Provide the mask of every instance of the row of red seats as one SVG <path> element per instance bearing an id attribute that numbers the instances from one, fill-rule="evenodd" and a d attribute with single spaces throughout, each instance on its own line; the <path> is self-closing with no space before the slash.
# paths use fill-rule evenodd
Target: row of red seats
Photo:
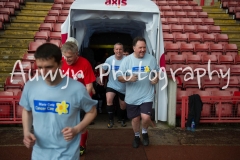
<path id="1" fill-rule="evenodd" d="M 209 66 L 207 65 L 209 64 L 192 64 L 186 65 L 178 64 L 168 65 L 167 63 L 166 68 L 166 73 L 169 75 L 171 75 L 171 70 L 176 73 L 174 74 L 177 75 L 182 79 L 177 79 L 178 84 L 182 85 L 183 77 L 186 73 L 190 71 L 191 70 L 187 69 L 187 68 L 191 67 L 189 68 L 194 71 L 196 69 L 205 69 L 206 71 L 206 75 L 210 75 L 208 74 L 214 75 L 220 74 L 220 71 L 221 69 L 224 74 L 230 70 L 230 75 L 233 76 L 239 76 L 240 72 L 240 66 L 238 65 L 229 64 L 225 65 L 212 64 Z M 201 74 L 204 72 L 201 70 L 199 70 L 199 73 Z M 198 74 L 196 73 L 198 72 L 194 72 L 194 75 Z M 209 71 L 208 72 L 208 67 L 209 67 Z M 177 70 L 180 69 L 181 69 L 182 67 L 182 70 Z M 216 71 L 218 72 L 215 72 Z M 209 73 L 210 72 L 212 73 Z"/>
<path id="2" fill-rule="evenodd" d="M 9 22 L 10 20 L 9 15 L 8 14 L 4 14 L 0 13 L 0 22 Z"/>
<path id="3" fill-rule="evenodd" d="M 21 120 L 22 114 L 22 108 L 23 107 L 19 106 L 19 100 L 22 93 L 21 90 L 15 89 L 10 89 L 6 91 L 0 91 L 0 120 L 13 120 L 13 118 L 16 118 L 16 120 Z M 15 113 L 13 113 L 14 109 L 15 109 Z M 15 105 L 15 108 L 14 107 Z"/>
<path id="4" fill-rule="evenodd" d="M 164 48 L 165 48 L 165 53 L 168 54 L 168 53 L 173 54 L 182 54 L 185 52 L 191 53 L 193 56 L 193 54 L 200 55 L 206 55 L 210 54 L 215 55 L 229 55 L 236 56 L 238 53 L 238 49 L 236 44 L 197 44 L 199 43 L 194 44 L 188 43 L 190 44 L 182 43 L 177 44 L 171 43 L 167 43 Z"/>
<path id="5" fill-rule="evenodd" d="M 71 4 L 75 1 L 73 0 L 54 0 L 54 3 L 57 4 Z"/>
<path id="6" fill-rule="evenodd" d="M 201 113 L 201 118 L 212 118 L 217 117 L 220 115 L 222 117 L 239 117 L 240 115 L 240 106 L 239 102 L 237 102 L 231 99 L 232 96 L 239 96 L 239 91 L 236 91 L 232 94 L 231 92 L 227 91 L 210 90 L 210 91 L 185 91 L 178 90 L 177 93 L 177 103 L 176 114 L 177 116 L 181 116 L 181 101 L 183 96 L 187 96 L 187 97 L 191 95 L 196 94 L 200 95 L 202 100 L 203 100 L 203 107 Z M 205 98 L 203 97 L 208 97 L 210 96 L 225 96 L 225 102 L 224 102 L 220 104 L 217 99 L 214 101 L 209 101 L 209 98 Z"/>
<path id="7" fill-rule="evenodd" d="M 184 24 L 191 25 L 214 25 L 214 21 L 213 18 L 161 18 L 162 24 L 173 24 L 186 25 Z"/>
<path id="8" fill-rule="evenodd" d="M 20 9 L 20 7 L 19 2 L 0 2 L 0 8 L 9 8 Z"/>
<path id="9" fill-rule="evenodd" d="M 31 54 L 35 53 L 38 47 L 44 43 L 49 43 L 47 42 L 52 43 L 58 46 L 59 47 L 61 47 L 61 40 L 57 39 L 43 40 L 45 39 L 37 39 L 34 41 L 29 43 L 29 45 L 27 53 Z"/>
<path id="10" fill-rule="evenodd" d="M 223 87 L 232 88 L 238 88 L 239 90 L 240 81 L 240 77 L 238 76 L 230 76 L 229 79 L 229 81 L 227 77 L 223 78 L 220 77 L 222 76 L 213 75 L 211 81 L 208 75 L 205 75 L 198 80 L 196 75 L 192 78 L 189 77 L 191 76 L 187 76 L 185 80 L 183 75 L 182 77 L 181 75 L 181 82 L 180 88 L 185 88 L 183 89 L 192 88 L 201 89 L 206 90 L 206 88 L 212 88 L 216 89 L 216 88 L 220 90 L 221 89 L 223 89 Z M 230 91 L 229 91 L 230 93 L 232 92 Z"/>
<path id="11" fill-rule="evenodd" d="M 201 6 L 159 6 L 160 11 L 179 11 L 192 12 L 190 11 L 198 12 L 202 12 L 203 10 Z"/>
<path id="12" fill-rule="evenodd" d="M 168 52 L 165 56 L 165 62 L 168 64 L 177 64 L 175 63 L 184 64 L 208 64 L 209 59 L 210 60 L 211 64 L 234 64 L 238 63 L 239 65 L 239 61 L 236 62 L 235 59 L 236 55 L 235 57 L 231 55 L 213 55 L 215 54 L 208 55 L 202 54 L 204 55 L 193 55 L 192 52 L 184 52 L 180 55 L 176 54 L 172 52 Z"/>
<path id="13" fill-rule="evenodd" d="M 240 2 L 237 0 L 233 1 L 222 1 L 221 6 L 221 8 L 226 9 L 230 8 L 228 7 L 233 7 L 240 6 Z"/>
<path id="14" fill-rule="evenodd" d="M 192 33 L 205 34 L 209 33 L 212 34 L 221 33 L 220 27 L 219 26 L 203 25 L 186 25 L 188 24 L 182 25 L 175 24 L 165 25 L 163 23 L 162 27 L 162 31 L 166 33 Z"/>
<path id="15" fill-rule="evenodd" d="M 67 16 L 46 16 L 44 20 L 44 23 L 64 23 L 65 19 L 66 21 Z"/>
<path id="16" fill-rule="evenodd" d="M 71 4 L 53 4 L 51 8 L 51 10 L 69 10 L 71 6 Z"/>
<path id="17" fill-rule="evenodd" d="M 1 8 L 0 10 L 0 14 L 14 15 L 15 13 L 15 9 L 13 8 Z"/>
<path id="18" fill-rule="evenodd" d="M 69 12 L 69 10 L 49 10 L 48 12 L 48 16 L 68 16 Z"/>
<path id="19" fill-rule="evenodd" d="M 194 1 L 155 1 L 155 4 L 159 6 L 198 6 L 198 3 Z"/>
<path id="20" fill-rule="evenodd" d="M 16 2 L 20 4 L 24 4 L 24 0 L 0 0 L 0 2 Z"/>
<path id="21" fill-rule="evenodd" d="M 162 10 L 161 14 L 161 18 L 170 18 L 168 17 L 177 18 L 182 18 L 180 17 L 185 18 L 208 18 L 208 13 L 206 12 L 197 12 L 189 11 L 191 12 L 179 11 L 165 11 L 163 12 Z"/>
<path id="22" fill-rule="evenodd" d="M 186 33 L 188 34 L 177 33 L 171 34 L 164 32 L 163 34 L 164 42 L 183 43 L 187 43 L 198 44 L 202 43 L 207 44 L 212 44 L 216 43 L 223 44 L 228 44 L 229 40 L 228 35 L 226 34 L 198 34 Z"/>

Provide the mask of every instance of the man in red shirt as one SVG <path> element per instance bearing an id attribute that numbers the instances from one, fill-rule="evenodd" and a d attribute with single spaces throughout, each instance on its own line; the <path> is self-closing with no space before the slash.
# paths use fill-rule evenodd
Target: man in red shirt
<path id="1" fill-rule="evenodd" d="M 80 56 L 78 56 L 78 43 L 76 39 L 71 37 L 69 37 L 66 42 L 61 48 L 63 56 L 62 70 L 64 74 L 68 73 L 68 76 L 80 82 L 85 85 L 87 90 L 91 97 L 94 92 L 93 86 L 93 82 L 96 80 L 92 67 L 88 61 L 88 60 Z M 83 155 L 86 149 L 86 144 L 88 133 L 87 129 L 86 131 L 81 134 L 80 151 L 80 155 Z M 81 115 L 81 120 L 84 116 L 85 115 Z"/>

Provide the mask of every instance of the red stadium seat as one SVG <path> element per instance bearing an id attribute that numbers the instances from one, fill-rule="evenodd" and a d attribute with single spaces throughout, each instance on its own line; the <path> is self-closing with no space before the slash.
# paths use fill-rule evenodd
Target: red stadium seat
<path id="1" fill-rule="evenodd" d="M 215 55 L 219 55 L 217 56 L 222 55 L 224 50 L 223 51 L 223 46 L 220 44 L 210 44 L 209 46 L 210 50 L 210 54 Z"/>
<path id="2" fill-rule="evenodd" d="M 40 32 L 36 32 L 34 36 L 34 40 L 40 39 L 45 40 L 47 41 L 49 37 L 49 35 L 47 31 L 38 31 Z"/>
<path id="3" fill-rule="evenodd" d="M 163 32 L 170 33 L 170 26 L 168 25 L 162 25 L 162 28 Z"/>
<path id="4" fill-rule="evenodd" d="M 53 39 L 57 40 L 61 40 L 61 32 L 50 32 L 50 39 L 52 40 Z"/>
<path id="5" fill-rule="evenodd" d="M 212 79 L 210 80 L 209 76 L 204 76 L 202 79 L 202 87 L 203 89 L 208 88 L 215 88 L 220 87 L 220 80 L 218 76 L 212 76 Z"/>
<path id="6" fill-rule="evenodd" d="M 67 4 L 71 4 L 75 1 L 73 0 L 64 0 L 64 3 Z"/>
<path id="7" fill-rule="evenodd" d="M 238 53 L 238 48 L 236 44 L 225 44 L 224 47 L 224 51 L 226 55 L 232 55 L 234 58 Z"/>
<path id="8" fill-rule="evenodd" d="M 54 0 L 54 4 L 64 4 L 64 0 Z"/>
<path id="9" fill-rule="evenodd" d="M 61 25 L 63 25 L 59 23 L 55 23 L 53 26 L 53 32 L 61 32 Z"/>
<path id="10" fill-rule="evenodd" d="M 216 37 L 216 42 L 219 43 L 224 44 L 228 44 L 229 40 L 228 35 L 226 34 L 217 34 Z"/>
<path id="11" fill-rule="evenodd" d="M 182 10 L 186 12 L 190 12 L 193 11 L 193 7 L 191 6 L 182 6 Z"/>
<path id="12" fill-rule="evenodd" d="M 231 65 L 230 67 L 230 71 L 231 75 L 240 75 L 240 65 Z"/>
<path id="13" fill-rule="evenodd" d="M 180 18 L 178 19 L 179 23 L 179 24 L 184 25 L 190 25 L 191 23 L 191 18 Z"/>
<path id="14" fill-rule="evenodd" d="M 13 76 L 11 80 L 11 76 L 8 76 L 5 81 L 4 86 L 4 90 L 10 89 L 11 88 L 15 88 L 20 89 L 22 90 L 25 83 L 28 79 L 25 77 L 25 81 L 24 83 L 24 80 L 22 76 Z"/>
<path id="15" fill-rule="evenodd" d="M 208 13 L 206 12 L 198 12 L 198 18 L 208 18 Z"/>
<path id="16" fill-rule="evenodd" d="M 214 34 L 203 34 L 202 38 L 203 36 L 203 43 L 208 44 L 214 44 L 215 42 L 215 38 Z"/>
<path id="17" fill-rule="evenodd" d="M 170 9 L 173 11 L 182 11 L 182 7 L 177 5 L 175 6 L 168 6 L 172 8 Z"/>
<path id="18" fill-rule="evenodd" d="M 157 5 L 160 6 L 168 6 L 168 1 L 157 1 Z"/>
<path id="19" fill-rule="evenodd" d="M 209 52 L 209 45 L 205 44 L 195 44 L 194 49 L 196 55 L 207 55 Z"/>
<path id="20" fill-rule="evenodd" d="M 53 28 L 52 23 L 41 23 L 39 29 L 39 31 L 49 31 L 49 32 L 53 30 Z"/>
<path id="21" fill-rule="evenodd" d="M 171 55 L 170 58 L 170 64 L 178 63 L 185 64 L 186 61 L 186 57 L 183 55 Z"/>
<path id="22" fill-rule="evenodd" d="M 178 18 L 166 18 L 167 23 L 170 24 L 178 24 L 179 22 Z"/>
<path id="23" fill-rule="evenodd" d="M 175 17 L 178 18 L 186 18 L 186 12 L 182 11 L 176 11 L 175 13 Z"/>
<path id="24" fill-rule="evenodd" d="M 201 19 L 203 20 L 203 25 L 214 25 L 214 21 L 213 18 L 205 18 Z"/>
<path id="25" fill-rule="evenodd" d="M 175 43 L 187 43 L 188 42 L 188 38 L 186 34 L 176 33 L 175 36 Z"/>
<path id="26" fill-rule="evenodd" d="M 200 87 L 201 89 L 201 85 L 200 82 L 197 81 L 197 77 L 192 78 L 194 79 L 190 79 L 187 81 L 184 80 L 183 83 L 183 88 L 199 88 Z"/>
<path id="27" fill-rule="evenodd" d="M 184 33 L 196 33 L 197 29 L 196 31 L 196 26 L 194 25 L 184 25 L 183 27 Z"/>
<path id="28" fill-rule="evenodd" d="M 216 70 L 219 74 L 220 76 L 220 70 L 224 75 L 226 73 L 229 68 L 225 65 L 212 65 L 212 70 Z M 211 75 L 213 75 L 217 73 L 213 72 L 215 73 Z"/>
<path id="29" fill-rule="evenodd" d="M 217 116 L 221 113 L 221 117 L 232 117 L 233 115 L 233 110 L 232 112 L 233 109 L 232 104 L 216 104 L 215 107 L 216 112 L 216 116 Z M 220 111 L 221 109 L 221 112 Z"/>
<path id="30" fill-rule="evenodd" d="M 178 5 L 181 6 L 188 6 L 188 2 L 186 1 L 178 1 Z"/>
<path id="31" fill-rule="evenodd" d="M 33 54 L 31 54 L 25 53 L 23 56 L 22 61 L 28 61 L 33 63 L 35 60 L 35 58 Z"/>
<path id="32" fill-rule="evenodd" d="M 197 25 L 196 27 L 198 35 L 199 34 L 207 34 L 208 32 L 208 26 L 206 25 Z M 199 23 L 200 23 L 200 22 L 199 21 Z"/>
<path id="33" fill-rule="evenodd" d="M 188 42 L 192 44 L 200 44 L 202 41 L 202 36 L 199 34 L 189 34 L 188 37 Z"/>
<path id="34" fill-rule="evenodd" d="M 194 1 L 188 1 L 189 6 L 198 6 L 198 3 Z"/>
<path id="35" fill-rule="evenodd" d="M 36 49 L 41 45 L 44 43 L 40 42 L 30 42 L 29 45 L 28 53 L 35 53 Z"/>
<path id="36" fill-rule="evenodd" d="M 1 8 L 0 10 L 0 14 L 14 15 L 14 8 Z"/>
<path id="37" fill-rule="evenodd" d="M 48 12 L 48 16 L 59 16 L 60 12 L 60 10 L 49 10 Z"/>
<path id="38" fill-rule="evenodd" d="M 193 53 L 194 52 L 194 48 L 192 44 L 186 44 L 182 43 L 180 46 L 180 53 L 186 52 L 190 52 Z"/>
<path id="39" fill-rule="evenodd" d="M 5 2 L 4 7 L 6 8 L 10 8 L 19 9 L 20 7 L 19 8 L 19 3 L 13 2 Z"/>
<path id="40" fill-rule="evenodd" d="M 203 64 L 207 64 L 210 59 L 210 63 L 213 64 L 217 64 L 218 63 L 218 59 L 216 55 L 203 55 L 202 58 L 202 62 Z"/>
<path id="41" fill-rule="evenodd" d="M 198 12 L 190 11 L 192 12 L 185 12 L 187 13 L 187 17 L 190 18 L 197 18 L 198 16 Z"/>
<path id="42" fill-rule="evenodd" d="M 61 10 L 59 15 L 62 16 L 68 16 L 69 12 L 69 10 Z"/>
<path id="43" fill-rule="evenodd" d="M 178 1 L 168 1 L 168 5 L 171 6 L 177 6 L 178 5 Z"/>
<path id="44" fill-rule="evenodd" d="M 174 42 L 174 38 L 173 34 L 165 33 L 163 33 L 163 38 L 165 42 L 168 41 Z"/>
<path id="45" fill-rule="evenodd" d="M 51 10 L 62 10 L 62 5 L 64 4 L 53 4 L 51 8 Z"/>
<path id="46" fill-rule="evenodd" d="M 186 64 L 201 64 L 201 56 L 199 55 L 190 55 L 186 56 Z"/>
<path id="47" fill-rule="evenodd" d="M 193 11 L 198 12 L 202 12 L 203 11 L 202 6 L 195 5 L 197 6 L 191 6 L 193 7 Z"/>
<path id="48" fill-rule="evenodd" d="M 160 7 L 160 11 L 172 11 L 171 7 L 169 6 L 160 6 L 159 9 Z"/>
<path id="49" fill-rule="evenodd" d="M 71 6 L 71 4 L 63 4 L 62 6 L 62 10 L 69 10 Z"/>
<path id="50" fill-rule="evenodd" d="M 166 11 L 163 13 L 163 17 L 168 18 L 172 17 L 173 19 L 175 17 L 175 13 L 172 11 Z"/>
<path id="51" fill-rule="evenodd" d="M 56 23 L 57 21 L 58 16 L 46 16 L 44 22 L 45 23 Z"/>
<path id="52" fill-rule="evenodd" d="M 59 16 L 57 20 L 57 23 L 64 23 L 67 17 L 68 16 Z"/>
<path id="53" fill-rule="evenodd" d="M 178 33 L 183 33 L 183 26 L 182 25 L 178 25 L 172 24 L 170 28 L 171 29 L 171 33 L 175 34 Z"/>
<path id="54" fill-rule="evenodd" d="M 49 42 L 56 45 L 56 46 L 61 47 L 61 40 L 51 39 Z"/>
<path id="55" fill-rule="evenodd" d="M 165 47 L 165 53 L 171 52 L 175 52 L 177 55 L 179 52 L 179 45 L 177 44 L 167 44 Z"/>
<path id="56" fill-rule="evenodd" d="M 209 26 L 209 33 L 213 34 L 217 34 L 221 33 L 221 29 L 220 26 Z"/>
<path id="57" fill-rule="evenodd" d="M 236 55 L 235 58 L 235 64 L 240 64 L 240 55 Z"/>
<path id="58" fill-rule="evenodd" d="M 228 86 L 226 87 L 230 87 L 239 88 L 240 87 L 239 84 L 239 80 L 237 76 L 230 76 L 229 82 L 227 86 L 228 78 L 222 78 L 221 81 L 221 87 Z"/>
<path id="59" fill-rule="evenodd" d="M 233 59 L 232 55 L 219 55 L 219 64 L 234 64 L 234 57 Z"/>

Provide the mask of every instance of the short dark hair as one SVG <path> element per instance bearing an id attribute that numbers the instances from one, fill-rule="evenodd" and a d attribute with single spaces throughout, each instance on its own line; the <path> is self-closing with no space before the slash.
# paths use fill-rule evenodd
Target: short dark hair
<path id="1" fill-rule="evenodd" d="M 141 37 L 137 37 L 135 38 L 134 38 L 133 42 L 133 46 L 135 46 L 138 41 L 144 41 L 146 44 L 146 42 L 145 38 Z"/>
<path id="2" fill-rule="evenodd" d="M 34 55 L 35 59 L 43 59 L 47 60 L 53 58 L 54 58 L 56 63 L 60 64 L 60 63 L 62 59 L 62 54 L 60 48 L 54 44 L 50 43 L 45 43 L 43 44 L 37 48 L 37 49 Z"/>

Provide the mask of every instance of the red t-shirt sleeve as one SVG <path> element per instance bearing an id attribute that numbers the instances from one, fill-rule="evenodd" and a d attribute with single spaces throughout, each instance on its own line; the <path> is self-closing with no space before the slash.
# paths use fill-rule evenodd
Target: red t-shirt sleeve
<path id="1" fill-rule="evenodd" d="M 83 62 L 84 68 L 83 75 L 84 73 L 84 77 L 83 81 L 84 79 L 84 84 L 88 84 L 94 82 L 96 80 L 95 75 L 92 68 L 91 64 L 89 63 L 87 59 L 81 57 L 80 63 L 81 62 Z"/>

